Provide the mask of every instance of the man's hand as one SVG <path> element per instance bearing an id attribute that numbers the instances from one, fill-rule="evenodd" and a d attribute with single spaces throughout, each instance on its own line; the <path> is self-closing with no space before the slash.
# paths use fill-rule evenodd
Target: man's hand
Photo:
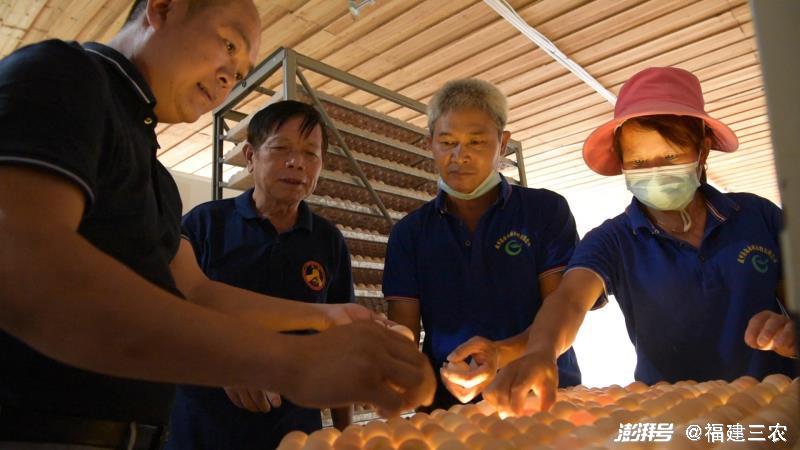
<path id="1" fill-rule="evenodd" d="M 258 389 L 225 387 L 224 390 L 229 399 L 238 407 L 254 413 L 269 413 L 273 408 L 277 408 L 281 406 L 281 398 L 279 394 L 268 391 Z"/>
<path id="2" fill-rule="evenodd" d="M 768 351 L 771 350 L 785 357 L 796 357 L 798 353 L 797 348 L 797 340 L 794 325 L 790 318 L 780 314 L 767 310 L 758 313 L 750 319 L 744 337 L 745 343 L 749 346 L 756 349 Z"/>
<path id="3" fill-rule="evenodd" d="M 540 401 L 539 410 L 544 411 L 548 410 L 555 400 L 558 384 L 558 373 L 556 359 L 552 353 L 531 353 L 523 356 L 509 364 L 498 373 L 494 380 L 485 390 L 483 394 L 484 399 L 500 413 L 511 415 L 521 415 L 526 412 L 526 402 L 532 390 Z"/>
<path id="4" fill-rule="evenodd" d="M 463 403 L 469 402 L 483 391 L 483 390 L 494 378 L 499 366 L 499 354 L 495 343 L 483 337 L 476 336 L 456 348 L 448 357 L 448 363 L 440 369 L 441 378 L 445 386 L 457 399 Z M 470 364 L 465 363 L 468 357 L 472 358 Z"/>
<path id="5" fill-rule="evenodd" d="M 400 334 L 370 320 L 359 320 L 350 324 L 337 326 L 315 335 L 299 337 L 302 343 L 295 351 L 298 355 L 296 365 L 292 368 L 291 387 L 282 394 L 297 404 L 309 407 L 334 407 L 364 403 L 373 405 L 381 416 L 387 417 L 396 415 L 405 410 L 414 408 L 422 404 L 428 405 L 432 402 L 436 384 L 433 372 L 427 358 L 419 352 L 416 345 Z"/>

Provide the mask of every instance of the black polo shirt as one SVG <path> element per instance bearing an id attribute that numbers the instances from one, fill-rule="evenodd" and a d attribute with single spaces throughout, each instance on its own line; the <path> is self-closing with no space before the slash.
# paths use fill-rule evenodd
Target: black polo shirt
<path id="1" fill-rule="evenodd" d="M 156 159 L 157 142 L 154 130 L 157 122 L 153 109 L 155 100 L 146 82 L 131 62 L 110 47 L 92 43 L 84 45 L 52 40 L 18 49 L 0 62 L 0 163 L 36 167 L 60 175 L 80 186 L 86 195 L 87 206 L 77 231 L 96 247 L 124 264 L 146 279 L 166 290 L 180 296 L 168 267 L 179 246 L 181 204 L 177 187 L 168 172 Z M 0 331 L 0 404 L 58 413 L 117 420 L 133 420 L 145 423 L 164 423 L 168 415 L 174 386 L 104 376 L 69 367 L 42 355 L 8 334 Z M 38 195 L 34 185 L 19 195 Z M 71 255 L 52 255 L 63 259 Z"/>

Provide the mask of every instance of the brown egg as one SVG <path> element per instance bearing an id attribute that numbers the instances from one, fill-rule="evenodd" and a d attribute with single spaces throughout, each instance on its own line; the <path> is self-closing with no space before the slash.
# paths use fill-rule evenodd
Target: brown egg
<path id="1" fill-rule="evenodd" d="M 446 413 L 447 413 L 447 411 L 443 409 L 436 409 L 430 413 L 430 415 L 432 418 L 436 418 Z"/>
<path id="2" fill-rule="evenodd" d="M 483 450 L 514 450 L 509 442 L 490 437 L 489 439 L 483 443 L 483 445 L 478 449 Z"/>
<path id="3" fill-rule="evenodd" d="M 303 450 L 333 450 L 333 446 L 324 440 L 308 439 L 302 449 Z M 376 449 L 368 449 L 371 450 L 378 450 Z"/>
<path id="4" fill-rule="evenodd" d="M 482 414 L 480 409 L 477 405 L 473 404 L 469 404 L 465 405 L 455 405 L 458 406 L 463 406 L 460 411 L 460 415 L 465 416 L 463 417 L 470 418 L 477 414 Z"/>
<path id="5" fill-rule="evenodd" d="M 411 424 L 418 428 L 423 424 L 427 422 L 431 419 L 429 415 L 425 413 L 415 413 L 409 420 Z"/>
<path id="6" fill-rule="evenodd" d="M 743 376 L 730 383 L 730 385 L 740 391 L 755 385 L 758 384 L 758 380 L 750 376 Z"/>
<path id="7" fill-rule="evenodd" d="M 352 433 L 343 433 L 333 444 L 333 448 L 336 450 L 340 450 L 340 447 L 344 447 L 351 446 L 359 448 L 363 445 L 363 441 L 359 435 Z"/>
<path id="8" fill-rule="evenodd" d="M 504 420 L 513 426 L 517 429 L 519 433 L 524 433 L 532 425 L 538 421 L 529 416 L 524 416 L 520 417 L 514 417 Z"/>
<path id="9" fill-rule="evenodd" d="M 392 429 L 392 438 L 396 445 L 409 439 L 424 439 L 424 434 L 420 430 L 409 423 L 400 425 Z"/>
<path id="10" fill-rule="evenodd" d="M 800 403 L 797 399 L 790 396 L 779 396 L 772 400 L 768 407 L 771 408 L 776 408 L 786 413 L 796 422 L 800 421 Z M 796 423 L 798 427 L 800 427 L 800 423 Z"/>
<path id="11" fill-rule="evenodd" d="M 382 435 L 376 435 L 366 440 L 363 449 L 366 450 L 394 450 L 394 444 L 389 437 Z"/>
<path id="12" fill-rule="evenodd" d="M 591 425 L 597 418 L 589 412 L 585 410 L 581 410 L 573 413 L 566 419 L 572 423 L 576 426 Z"/>
<path id="13" fill-rule="evenodd" d="M 552 415 L 549 411 L 543 411 L 537 413 L 530 416 L 530 418 L 537 422 L 548 424 L 552 422 L 556 417 Z"/>
<path id="14" fill-rule="evenodd" d="M 481 432 L 473 423 L 469 422 L 458 426 L 453 432 L 458 438 L 462 442 L 466 442 L 469 437 L 476 433 Z"/>
<path id="15" fill-rule="evenodd" d="M 335 428 L 330 427 L 328 428 L 324 428 L 320 430 L 313 432 L 309 437 L 309 439 L 313 439 L 322 440 L 329 444 L 333 444 L 341 434 L 341 432 Z"/>
<path id="16" fill-rule="evenodd" d="M 308 438 L 307 434 L 301 431 L 291 431 L 284 436 L 281 442 L 299 442 L 302 444 L 304 444 Z"/>
<path id="17" fill-rule="evenodd" d="M 792 379 L 781 373 L 775 373 L 777 374 L 767 375 L 762 382 L 773 385 L 782 391 L 788 387 L 792 383 Z"/>
<path id="18" fill-rule="evenodd" d="M 487 431 L 489 435 L 495 438 L 503 440 L 508 440 L 520 433 L 519 432 L 516 427 L 510 424 L 505 421 L 500 421 L 491 425 Z"/>
<path id="19" fill-rule="evenodd" d="M 631 394 L 618 399 L 616 402 L 616 405 L 622 408 L 629 410 L 638 409 L 639 405 L 643 400 L 642 396 L 638 394 Z"/>
<path id="20" fill-rule="evenodd" d="M 466 443 L 470 449 L 478 449 L 483 448 L 485 443 L 491 440 L 491 438 L 487 433 L 479 432 L 472 435 L 467 439 Z"/>
<path id="21" fill-rule="evenodd" d="M 439 416 L 438 419 L 439 424 L 447 431 L 452 431 L 460 425 L 469 422 L 469 420 L 461 415 L 450 412 L 446 412 L 446 413 Z"/>
<path id="22" fill-rule="evenodd" d="M 398 450 L 431 450 L 431 448 L 424 440 L 416 439 L 410 439 L 403 442 L 398 448 Z"/>
<path id="23" fill-rule="evenodd" d="M 293 431 L 284 436 L 277 448 L 279 450 L 301 450 L 305 444 L 308 436 L 304 433 L 299 431 Z"/>
<path id="24" fill-rule="evenodd" d="M 392 436 L 391 430 L 390 430 L 388 425 L 384 422 L 379 420 L 375 420 L 366 424 L 363 428 L 361 435 L 362 435 L 362 439 L 366 442 L 373 437 L 378 436 L 383 436 L 389 438 Z"/>
<path id="25" fill-rule="evenodd" d="M 620 422 L 610 417 L 604 417 L 598 419 L 591 427 L 595 429 L 603 432 L 609 434 L 618 430 L 619 424 Z"/>
<path id="26" fill-rule="evenodd" d="M 433 434 L 446 431 L 443 427 L 436 422 L 430 422 L 423 425 L 420 430 L 428 440 Z"/>
<path id="27" fill-rule="evenodd" d="M 625 387 L 626 391 L 634 393 L 642 393 L 648 390 L 648 386 L 646 384 L 639 381 L 636 381 L 631 383 Z"/>
<path id="28" fill-rule="evenodd" d="M 430 435 L 430 436 L 427 440 L 433 448 L 438 448 L 442 443 L 453 440 L 457 441 L 459 440 L 456 434 L 451 432 L 445 431 L 439 431 Z"/>
<path id="29" fill-rule="evenodd" d="M 457 414 L 461 414 L 467 405 L 461 404 L 455 404 L 448 409 L 448 412 L 451 412 Z"/>
<path id="30" fill-rule="evenodd" d="M 565 435 L 560 436 L 551 443 L 552 447 L 561 450 L 575 450 L 582 449 L 586 444 L 586 442 L 578 437 L 570 433 Z"/>
<path id="31" fill-rule="evenodd" d="M 566 401 L 558 401 L 550 408 L 550 413 L 554 416 L 558 418 L 564 419 L 573 413 L 579 410 L 577 406 L 570 402 Z"/>
<path id="32" fill-rule="evenodd" d="M 761 405 L 755 400 L 750 396 L 742 392 L 735 394 L 731 396 L 725 404 L 733 407 L 741 411 L 744 416 L 748 415 L 760 409 Z"/>
<path id="33" fill-rule="evenodd" d="M 724 402 L 719 396 L 709 393 L 711 392 L 706 392 L 697 397 L 698 400 L 702 401 L 705 406 L 706 404 L 706 409 L 709 410 L 714 407 L 724 404 Z"/>
<path id="34" fill-rule="evenodd" d="M 437 447 L 437 450 L 469 450 L 469 448 L 466 444 L 461 442 L 457 440 L 450 440 L 445 442 L 444 442 Z"/>
<path id="35" fill-rule="evenodd" d="M 386 423 L 390 430 L 393 430 L 399 426 L 405 425 L 409 424 L 409 421 L 399 416 L 395 417 L 393 417 L 387 420 Z"/>
<path id="36" fill-rule="evenodd" d="M 562 419 L 557 419 L 552 422 L 549 426 L 553 431 L 559 435 L 565 434 L 572 430 L 575 426 L 570 422 L 566 420 Z"/>
<path id="37" fill-rule="evenodd" d="M 658 398 L 660 399 L 651 399 L 643 401 L 640 406 L 641 410 L 645 412 L 650 416 L 656 416 L 660 414 L 666 410 L 668 406 L 666 400 Z"/>
<path id="38" fill-rule="evenodd" d="M 501 421 L 500 417 L 496 413 L 489 416 L 485 416 L 478 421 L 478 427 L 483 431 L 488 431 L 492 425 Z"/>

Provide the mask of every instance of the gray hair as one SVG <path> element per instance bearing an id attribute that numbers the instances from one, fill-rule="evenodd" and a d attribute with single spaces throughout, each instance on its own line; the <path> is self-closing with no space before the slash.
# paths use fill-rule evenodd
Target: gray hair
<path id="1" fill-rule="evenodd" d="M 435 93 L 427 108 L 428 124 L 430 134 L 433 135 L 435 123 L 442 115 L 455 109 L 472 108 L 478 109 L 488 114 L 501 133 L 505 128 L 508 111 L 506 96 L 495 86 L 487 81 L 476 79 L 460 79 L 449 81 Z"/>

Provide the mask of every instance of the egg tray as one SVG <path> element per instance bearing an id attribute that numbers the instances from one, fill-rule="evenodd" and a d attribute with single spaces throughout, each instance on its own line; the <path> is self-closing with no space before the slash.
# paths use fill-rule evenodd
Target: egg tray
<path id="1" fill-rule="evenodd" d="M 650 386 L 637 381 L 625 387 L 614 385 L 604 388 L 588 388 L 581 386 L 558 390 L 557 400 L 548 412 L 536 412 L 538 400 L 531 396 L 525 406 L 530 413 L 517 417 L 502 417 L 484 402 L 478 404 L 456 405 L 447 410 L 435 410 L 430 414 L 418 413 L 406 419 L 400 417 L 349 426 L 342 433 L 333 428 L 325 428 L 309 435 L 298 431 L 287 433 L 277 450 L 553 450 L 652 449 L 663 450 L 686 449 L 763 449 L 792 448 L 797 442 L 800 429 L 800 378 L 791 379 L 783 375 L 769 375 L 761 382 L 751 377 L 742 377 L 730 383 L 723 381 L 660 383 Z M 709 424 L 753 426 L 765 426 L 764 438 L 769 427 L 779 424 L 786 427 L 781 440 L 710 443 L 707 437 L 694 441 L 687 438 L 687 429 L 698 426 L 704 429 Z M 625 441 L 622 431 L 626 424 L 671 424 L 672 432 L 667 442 L 647 440 L 635 442 Z"/>

